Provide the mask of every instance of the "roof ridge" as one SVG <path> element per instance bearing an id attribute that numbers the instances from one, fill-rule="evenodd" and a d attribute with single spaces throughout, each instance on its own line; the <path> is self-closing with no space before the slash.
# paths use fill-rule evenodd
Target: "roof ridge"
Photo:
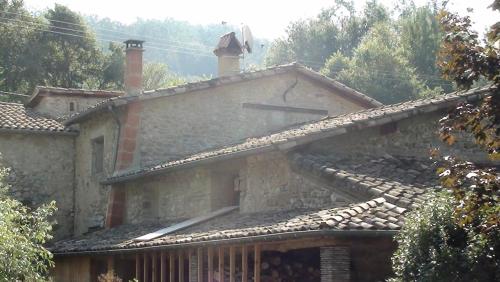
<path id="1" fill-rule="evenodd" d="M 10 102 L 0 101 L 0 104 L 14 105 L 19 106 L 24 106 L 24 104 L 22 103 Z"/>

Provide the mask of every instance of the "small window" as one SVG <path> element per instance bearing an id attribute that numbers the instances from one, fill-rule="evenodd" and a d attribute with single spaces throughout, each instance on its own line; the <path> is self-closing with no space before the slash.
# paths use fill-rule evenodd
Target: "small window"
<path id="1" fill-rule="evenodd" d="M 92 171 L 94 175 L 99 174 L 103 172 L 104 162 L 104 137 L 102 136 L 92 140 Z"/>
<path id="2" fill-rule="evenodd" d="M 71 112 L 75 111 L 75 103 L 74 102 L 70 102 L 69 105 L 69 111 Z"/>

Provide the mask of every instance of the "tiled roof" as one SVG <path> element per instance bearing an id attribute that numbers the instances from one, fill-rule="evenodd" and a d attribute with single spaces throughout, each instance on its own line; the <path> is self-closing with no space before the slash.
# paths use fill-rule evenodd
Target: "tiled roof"
<path id="1" fill-rule="evenodd" d="M 228 53 L 236 56 L 242 54 L 242 46 L 238 39 L 236 37 L 235 32 L 230 32 L 220 37 L 220 39 L 214 51 L 215 55 L 219 55 L 222 53 Z"/>
<path id="2" fill-rule="evenodd" d="M 0 130 L 32 132 L 66 133 L 75 132 L 75 131 L 65 126 L 56 120 L 42 115 L 26 107 L 22 104 L 12 103 L 0 102 Z"/>
<path id="3" fill-rule="evenodd" d="M 414 157 L 402 156 L 393 156 L 387 155 L 374 157 L 372 156 L 357 156 L 342 157 L 334 156 L 330 157 L 311 155 L 302 155 L 296 154 L 294 157 L 294 162 L 300 169 L 308 171 L 329 181 L 335 182 L 335 188 L 351 195 L 365 195 L 370 198 L 375 197 L 382 197 L 391 203 L 406 208 L 414 208 L 420 204 L 425 198 L 425 194 L 430 189 L 439 187 L 435 164 L 427 159 L 419 159 Z"/>
<path id="4" fill-rule="evenodd" d="M 47 94 L 52 95 L 78 96 L 84 97 L 103 98 L 110 98 L 122 96 L 125 93 L 122 91 L 95 90 L 82 89 L 64 88 L 54 87 L 38 86 L 33 93 L 26 104 L 27 106 L 32 107 L 38 104 L 42 96 Z"/>
<path id="5" fill-rule="evenodd" d="M 397 231 L 403 226 L 405 212 L 414 208 L 424 201 L 427 192 L 438 186 L 434 166 L 430 160 L 409 157 L 381 156 L 363 156 L 335 157 L 326 155 L 294 154 L 291 159 L 294 166 L 303 172 L 321 177 L 325 179 L 325 185 L 330 185 L 330 189 L 349 193 L 359 200 L 355 203 L 345 207 L 284 210 L 242 214 L 237 211 L 176 232 L 147 241 L 134 241 L 133 239 L 169 225 L 160 225 L 155 228 L 127 225 L 90 234 L 80 238 L 57 242 L 52 250 L 56 253 L 103 251 L 152 247 L 162 247 L 233 240 L 242 241 L 281 239 L 294 236 L 300 233 L 309 236 L 320 234 L 338 235 L 345 231 Z"/>
<path id="6" fill-rule="evenodd" d="M 328 117 L 318 121 L 311 122 L 262 137 L 249 138 L 242 142 L 217 149 L 194 154 L 177 160 L 164 162 L 157 165 L 120 173 L 109 178 L 102 183 L 108 184 L 127 180 L 178 168 L 184 167 L 205 161 L 206 162 L 220 159 L 273 150 L 281 147 L 288 148 L 323 138 L 343 134 L 349 131 L 380 125 L 417 115 L 445 109 L 464 101 L 476 101 L 489 92 L 489 88 L 482 88 L 464 92 L 456 92 L 439 96 L 435 98 L 422 99 L 355 112 L 334 117 Z"/>
<path id="7" fill-rule="evenodd" d="M 215 78 L 213 79 L 188 83 L 168 88 L 146 91 L 142 94 L 137 96 L 127 96 L 111 98 L 70 117 L 65 123 L 68 124 L 74 123 L 84 119 L 92 113 L 106 108 L 110 105 L 121 106 L 131 101 L 152 99 L 156 98 L 172 96 L 225 85 L 267 77 L 275 75 L 283 74 L 290 71 L 296 71 L 316 81 L 321 84 L 335 89 L 339 95 L 345 98 L 369 108 L 383 106 L 380 102 L 342 84 L 307 68 L 297 63 L 290 64 L 271 67 L 261 70 L 252 71 L 234 75 Z"/>
<path id="8" fill-rule="evenodd" d="M 150 226 L 136 225 L 126 225 L 111 229 L 95 232 L 83 237 L 56 242 L 50 249 L 56 254 L 86 252 L 103 252 L 111 250 L 124 249 L 132 250 L 138 248 L 161 246 L 168 246 L 219 241 L 224 240 L 249 240 L 277 235 L 284 236 L 302 232 L 311 232 L 332 231 L 392 231 L 399 230 L 403 224 L 402 214 L 407 210 L 387 202 L 384 198 L 380 197 L 369 201 L 342 208 L 307 210 L 294 210 L 240 214 L 238 211 L 177 232 L 148 241 L 133 241 L 139 236 L 156 230 Z"/>

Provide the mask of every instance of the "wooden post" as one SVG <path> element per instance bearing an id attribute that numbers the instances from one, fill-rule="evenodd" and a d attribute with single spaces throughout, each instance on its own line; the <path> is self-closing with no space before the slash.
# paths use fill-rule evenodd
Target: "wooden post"
<path id="1" fill-rule="evenodd" d="M 219 265 L 218 264 L 219 272 L 219 282 L 224 282 L 224 249 L 221 245 L 219 248 L 219 257 L 218 261 Z"/>
<path id="2" fill-rule="evenodd" d="M 149 263 L 148 254 L 146 253 L 145 252 L 143 256 L 144 258 L 143 276 L 143 281 L 145 282 L 149 282 Z"/>
<path id="3" fill-rule="evenodd" d="M 203 282 L 203 252 L 202 248 L 198 248 L 197 251 L 197 265 L 198 269 L 197 273 L 198 277 L 197 281 L 199 282 Z"/>
<path id="4" fill-rule="evenodd" d="M 114 271 L 114 258 L 113 256 L 109 256 L 108 258 L 107 256 L 107 273 L 112 273 L 110 272 Z"/>
<path id="5" fill-rule="evenodd" d="M 236 247 L 232 246 L 230 248 L 230 282 L 235 282 L 235 248 Z"/>
<path id="6" fill-rule="evenodd" d="M 141 279 L 141 262 L 140 255 L 138 254 L 136 254 L 135 259 L 135 277 L 139 282 Z"/>
<path id="7" fill-rule="evenodd" d="M 166 259 L 167 255 L 166 252 L 161 252 L 160 259 L 160 281 L 163 282 L 167 282 L 167 275 L 166 270 L 167 266 L 166 263 Z"/>
<path id="8" fill-rule="evenodd" d="M 213 280 L 213 251 L 212 247 L 208 247 L 207 251 L 207 255 L 208 273 L 208 281 L 212 282 Z"/>
<path id="9" fill-rule="evenodd" d="M 184 259 L 183 252 L 181 251 L 179 251 L 178 261 L 179 275 L 179 280 L 180 282 L 184 282 Z"/>
<path id="10" fill-rule="evenodd" d="M 248 272 L 248 261 L 247 246 L 243 244 L 241 254 L 242 252 L 242 282 L 247 282 Z"/>
<path id="11" fill-rule="evenodd" d="M 194 277 L 193 278 L 192 264 L 193 260 L 192 259 L 193 254 L 191 249 L 190 251 L 189 249 L 188 254 L 188 281 L 191 282 L 192 282 Z"/>
<path id="12" fill-rule="evenodd" d="M 260 282 L 260 274 L 261 268 L 260 270 L 261 262 L 261 246 L 259 245 L 255 245 L 254 248 L 254 282 Z"/>
<path id="13" fill-rule="evenodd" d="M 152 282 L 158 282 L 157 269 L 157 253 L 153 251 L 151 265 L 152 265 L 151 269 L 152 273 Z"/>
<path id="14" fill-rule="evenodd" d="M 173 252 L 170 252 L 169 255 L 169 282 L 175 282 L 175 257 Z"/>

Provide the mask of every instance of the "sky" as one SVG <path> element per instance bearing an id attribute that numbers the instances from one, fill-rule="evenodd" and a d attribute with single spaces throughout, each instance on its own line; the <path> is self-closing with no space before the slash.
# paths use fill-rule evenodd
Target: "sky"
<path id="1" fill-rule="evenodd" d="M 332 5 L 333 0 L 252 0 L 248 1 L 224 0 L 108 0 L 25 0 L 26 6 L 33 11 L 38 11 L 53 7 L 55 2 L 64 5 L 75 11 L 88 15 L 96 15 L 101 18 L 109 18 L 127 24 L 134 22 L 137 18 L 150 19 L 160 19 L 171 18 L 186 21 L 195 24 L 205 24 L 227 22 L 238 27 L 242 22 L 251 28 L 254 37 L 261 38 L 274 39 L 285 35 L 286 28 L 290 22 L 314 16 L 318 14 L 323 8 L 327 8 Z M 474 28 L 482 33 L 485 29 L 499 19 L 500 13 L 491 11 L 487 7 L 493 0 L 449 0 L 449 9 L 462 15 L 467 14 L 467 8 L 473 8 L 473 12 L 469 13 L 474 23 Z M 378 0 L 388 7 L 394 6 L 394 0 Z M 356 0 L 357 9 L 364 7 L 365 0 Z M 418 4 L 428 2 L 425 0 L 414 0 Z"/>

